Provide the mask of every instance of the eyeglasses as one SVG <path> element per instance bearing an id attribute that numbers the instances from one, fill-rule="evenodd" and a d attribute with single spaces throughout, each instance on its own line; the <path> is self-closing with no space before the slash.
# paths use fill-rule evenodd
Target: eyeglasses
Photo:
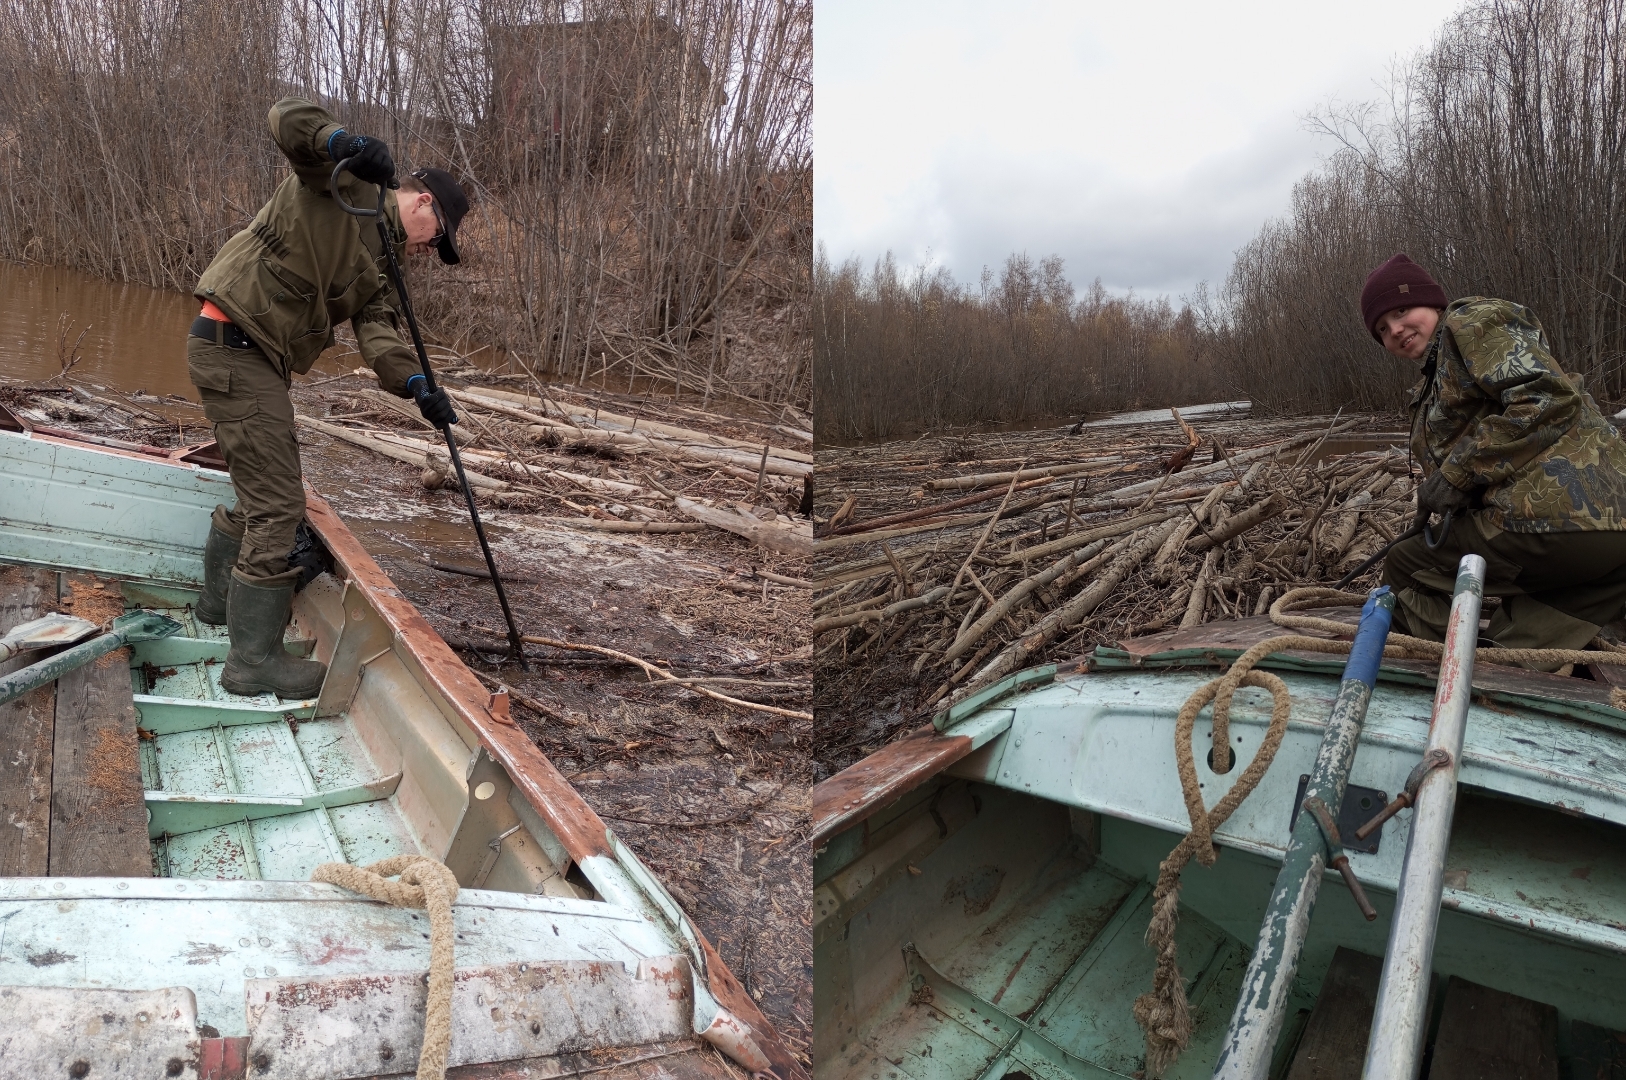
<path id="1" fill-rule="evenodd" d="M 428 242 L 429 246 L 436 247 L 444 240 L 447 232 L 445 222 L 432 195 L 430 205 L 438 226 L 438 231 Z"/>

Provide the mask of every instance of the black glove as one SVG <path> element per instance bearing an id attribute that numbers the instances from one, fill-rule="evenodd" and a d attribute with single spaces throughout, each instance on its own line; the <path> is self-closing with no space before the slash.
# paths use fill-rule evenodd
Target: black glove
<path id="1" fill-rule="evenodd" d="M 437 388 L 431 392 L 428 388 L 427 380 L 421 375 L 415 375 L 408 381 L 408 386 L 424 418 L 438 429 L 457 423 L 457 418 L 451 402 L 444 388 Z"/>
<path id="2" fill-rule="evenodd" d="M 386 184 L 393 188 L 398 186 L 395 176 L 396 168 L 388 148 L 384 140 L 368 136 L 350 136 L 346 133 L 331 144 L 336 161 L 351 159 L 350 172 L 359 179 L 370 184 Z"/>
<path id="3" fill-rule="evenodd" d="M 1417 494 L 1418 506 L 1415 524 L 1426 524 L 1431 514 L 1460 513 L 1471 505 L 1471 493 L 1461 490 L 1449 482 L 1439 469 L 1427 477 L 1419 487 Z"/>

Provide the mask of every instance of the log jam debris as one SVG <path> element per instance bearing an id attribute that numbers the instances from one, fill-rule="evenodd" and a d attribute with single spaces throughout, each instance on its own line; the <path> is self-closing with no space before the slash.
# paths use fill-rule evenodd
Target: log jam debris
<path id="1" fill-rule="evenodd" d="M 1162 420 L 1132 425 L 936 437 L 869 446 L 820 448 L 815 475 L 815 768 L 820 777 L 831 775 L 960 699 L 1021 668 L 1075 658 L 1095 647 L 1162 630 L 1252 615 L 1289 588 L 1333 582 L 1406 528 L 1414 509 L 1414 476 L 1401 423 L 1383 415 L 1190 421 L 1171 409 Z M 1379 568 L 1374 566 L 1355 586 L 1376 584 Z"/>

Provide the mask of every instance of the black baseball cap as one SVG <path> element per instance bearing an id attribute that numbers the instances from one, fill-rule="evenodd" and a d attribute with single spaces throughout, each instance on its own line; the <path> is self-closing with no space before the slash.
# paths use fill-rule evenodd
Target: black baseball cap
<path id="1" fill-rule="evenodd" d="M 429 190 L 433 198 L 444 231 L 437 247 L 439 257 L 444 264 L 455 265 L 461 261 L 456 245 L 456 229 L 470 207 L 469 201 L 461 186 L 448 172 L 434 168 L 422 168 L 410 173 Z"/>

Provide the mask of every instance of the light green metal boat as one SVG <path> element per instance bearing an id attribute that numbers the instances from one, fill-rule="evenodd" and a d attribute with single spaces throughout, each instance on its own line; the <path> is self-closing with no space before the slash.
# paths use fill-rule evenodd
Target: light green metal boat
<path id="1" fill-rule="evenodd" d="M 451 1065 L 463 1076 L 677 1076 L 803 1075 L 798 1062 L 660 882 L 624 847 L 509 717 L 506 694 L 491 695 L 430 628 L 320 497 L 309 495 L 309 519 L 333 566 L 299 593 L 286 646 L 330 663 L 330 677 L 314 701 L 235 697 L 219 686 L 224 633 L 192 618 L 211 508 L 234 497 L 205 451 L 89 444 L 25 425 L 1 410 L 0 484 L 0 631 L 57 608 L 103 621 L 128 609 L 153 609 L 183 623 L 183 633 L 111 653 L 0 710 L 0 1076 L 337 1078 L 412 1073 L 423 1033 L 428 916 L 308 880 L 317 864 L 420 853 L 444 861 L 458 876 Z"/>
<path id="2" fill-rule="evenodd" d="M 1133 1003 L 1153 988 L 1155 955 L 1145 942 L 1159 867 L 1191 825 L 1175 765 L 1175 722 L 1181 705 L 1243 650 L 1278 631 L 1264 618 L 1204 626 L 1102 648 L 1076 665 L 1023 671 L 937 717 L 934 725 L 887 747 L 815 788 L 815 1075 L 821 1080 L 1059 1080 L 1153 1076 Z M 1401 1076 L 1626 1078 L 1626 719 L 1605 682 L 1482 666 L 1459 688 L 1467 732 L 1457 760 L 1454 826 L 1447 814 L 1436 934 L 1420 968 L 1420 1055 Z M 1218 860 L 1185 866 L 1175 939 L 1190 1008 L 1190 1041 L 1162 1076 L 1354 1077 L 1387 1075 L 1367 1055 L 1403 1037 L 1397 1026 L 1373 1026 L 1400 887 L 1420 810 L 1399 812 L 1364 845 L 1351 834 L 1401 791 L 1430 738 L 1438 669 L 1418 662 L 1384 660 L 1365 715 L 1337 822 L 1353 873 L 1377 912 L 1369 922 L 1336 872 L 1326 873 L 1294 967 L 1256 944 L 1269 938 L 1285 852 L 1336 703 L 1355 683 L 1340 680 L 1343 658 L 1286 652 L 1261 664 L 1285 680 L 1294 706 L 1284 741 L 1259 786 L 1217 832 Z M 1241 761 L 1222 775 L 1209 764 L 1210 711 L 1195 720 L 1195 767 L 1205 805 L 1218 803 L 1262 744 L 1272 706 L 1265 690 L 1242 688 L 1231 713 L 1230 743 Z M 1283 968 L 1275 1026 L 1252 1067 L 1240 1067 L 1239 1030 L 1254 1020 L 1257 973 Z"/>

